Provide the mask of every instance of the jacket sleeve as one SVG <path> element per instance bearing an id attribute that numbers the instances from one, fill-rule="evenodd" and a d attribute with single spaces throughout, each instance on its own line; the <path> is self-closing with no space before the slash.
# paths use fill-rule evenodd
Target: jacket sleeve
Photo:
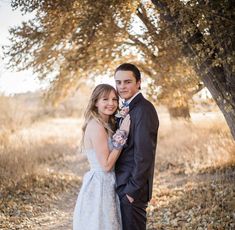
<path id="1" fill-rule="evenodd" d="M 151 169 L 154 162 L 157 140 L 157 135 L 159 123 L 157 114 L 152 104 L 150 108 L 143 108 L 137 112 L 135 120 L 134 129 L 134 167 L 130 177 L 126 186 L 124 189 L 124 193 L 130 195 L 132 198 L 137 199 L 140 193 L 141 188 L 145 186 L 152 171 Z"/>

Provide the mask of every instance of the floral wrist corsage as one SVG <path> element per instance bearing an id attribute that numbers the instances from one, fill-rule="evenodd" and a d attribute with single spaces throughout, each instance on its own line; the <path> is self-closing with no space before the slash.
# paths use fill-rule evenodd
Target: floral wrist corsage
<path id="1" fill-rule="evenodd" d="M 113 136 L 112 137 L 112 144 L 115 149 L 121 149 L 125 144 L 127 140 L 127 132 L 124 130 L 117 129 L 117 130 Z"/>

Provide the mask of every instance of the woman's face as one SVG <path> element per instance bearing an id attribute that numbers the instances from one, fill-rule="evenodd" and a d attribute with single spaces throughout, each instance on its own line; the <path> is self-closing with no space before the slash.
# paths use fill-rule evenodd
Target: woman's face
<path id="1" fill-rule="evenodd" d="M 118 99 L 114 91 L 112 91 L 107 95 L 105 95 L 105 94 L 100 97 L 96 103 L 96 107 L 98 108 L 98 113 L 99 113 L 101 117 L 106 118 L 113 114 L 117 110 L 118 104 Z"/>

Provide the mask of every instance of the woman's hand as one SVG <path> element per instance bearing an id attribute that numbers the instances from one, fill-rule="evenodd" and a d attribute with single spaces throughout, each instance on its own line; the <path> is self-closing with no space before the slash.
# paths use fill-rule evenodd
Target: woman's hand
<path id="1" fill-rule="evenodd" d="M 123 120 L 120 126 L 116 131 L 112 137 L 112 144 L 114 148 L 119 150 L 119 149 L 123 148 L 123 147 L 125 144 L 126 143 L 130 128 L 130 115 L 128 114 Z"/>
<path id="2" fill-rule="evenodd" d="M 119 129 L 122 130 L 123 130 L 127 133 L 127 137 L 128 136 L 130 129 L 130 116 L 128 113 L 123 120 L 121 124 Z"/>

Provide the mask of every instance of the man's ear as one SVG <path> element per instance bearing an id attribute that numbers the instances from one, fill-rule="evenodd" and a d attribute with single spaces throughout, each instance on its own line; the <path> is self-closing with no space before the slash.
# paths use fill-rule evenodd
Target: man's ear
<path id="1" fill-rule="evenodd" d="M 138 80 L 137 83 L 138 89 L 141 89 L 141 80 Z"/>

